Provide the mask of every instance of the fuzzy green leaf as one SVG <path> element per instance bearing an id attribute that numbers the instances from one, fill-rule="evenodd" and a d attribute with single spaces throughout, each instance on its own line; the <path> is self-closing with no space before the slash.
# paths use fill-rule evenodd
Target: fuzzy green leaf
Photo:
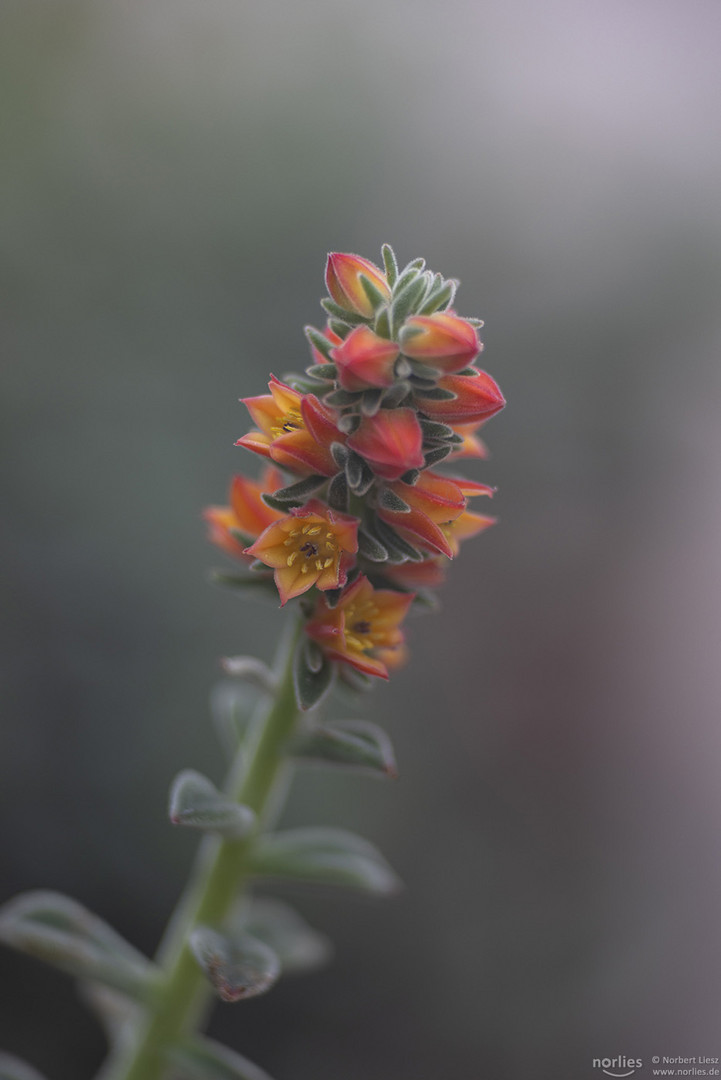
<path id="1" fill-rule="evenodd" d="M 353 451 L 349 451 L 345 467 L 345 473 L 348 484 L 352 490 L 356 490 L 362 483 L 364 474 L 363 471 L 363 459 Z"/>
<path id="2" fill-rule="evenodd" d="M 398 275 L 398 263 L 393 249 L 390 244 L 383 244 L 381 248 L 387 282 L 392 289 L 396 282 Z"/>
<path id="3" fill-rule="evenodd" d="M 256 875 L 302 881 L 315 884 L 347 886 L 378 895 L 386 895 L 397 891 L 400 883 L 396 875 L 375 847 L 364 839 L 346 830 L 320 827 L 311 827 L 289 830 L 265 836 L 259 842 L 252 855 L 251 868 Z"/>
<path id="4" fill-rule="evenodd" d="M 382 488 L 378 498 L 379 505 L 388 510 L 393 512 L 406 513 L 410 512 L 411 508 L 409 504 L 389 488 Z"/>
<path id="5" fill-rule="evenodd" d="M 391 327 L 395 336 L 405 320 L 410 314 L 420 299 L 424 295 L 427 284 L 426 278 L 420 274 L 412 280 L 402 289 L 398 292 L 393 300 L 390 311 Z"/>
<path id="6" fill-rule="evenodd" d="M 327 962 L 332 951 L 329 939 L 315 930 L 289 905 L 278 899 L 253 899 L 250 905 L 243 905 L 239 914 L 238 926 L 257 939 L 268 945 L 279 958 L 283 974 L 298 973 L 313 970 Z"/>
<path id="7" fill-rule="evenodd" d="M 226 1047 L 214 1041 L 197 1035 L 194 1039 L 168 1047 L 165 1056 L 168 1064 L 172 1066 L 174 1080 L 272 1080 L 268 1074 L 250 1061 Z"/>
<path id="8" fill-rule="evenodd" d="M 344 472 L 339 472 L 331 481 L 328 490 L 327 500 L 330 507 L 342 513 L 347 513 L 349 506 L 349 491 L 347 481 Z"/>
<path id="9" fill-rule="evenodd" d="M 445 309 L 452 303 L 458 286 L 458 282 L 452 278 L 433 287 L 419 310 L 418 314 L 423 315 L 429 315 L 439 310 Z"/>
<path id="10" fill-rule="evenodd" d="M 222 795 L 211 781 L 200 773 L 193 770 L 185 770 L 177 775 L 171 787 L 169 803 L 169 816 L 172 823 L 219 834 L 227 838 L 238 839 L 248 835 L 256 825 L 256 815 L 250 808 L 236 803 Z"/>
<path id="11" fill-rule="evenodd" d="M 383 399 L 383 390 L 378 389 L 364 391 L 361 401 L 361 410 L 364 415 L 369 416 L 375 416 L 379 410 Z"/>
<path id="12" fill-rule="evenodd" d="M 278 957 L 269 946 L 248 934 L 241 934 L 231 937 L 205 926 L 197 926 L 189 936 L 189 946 L 198 963 L 219 997 L 226 1002 L 234 1002 L 256 996 L 269 990 L 279 976 L 281 969 Z"/>
<path id="13" fill-rule="evenodd" d="M 358 545 L 359 553 L 372 562 L 382 563 L 388 560 L 388 549 L 383 545 L 373 536 L 365 530 L 359 529 L 358 534 Z"/>
<path id="14" fill-rule="evenodd" d="M 327 477 L 320 475 L 310 475 L 284 488 L 279 489 L 266 498 L 272 498 L 281 508 L 296 505 L 301 505 L 326 482 Z M 277 504 L 275 508 L 279 508 Z"/>
<path id="15" fill-rule="evenodd" d="M 328 404 L 334 407 L 344 408 L 344 407 L 355 404 L 358 400 L 360 395 L 359 392 L 350 392 L 343 389 L 338 389 L 329 393 L 324 396 L 324 401 Z"/>
<path id="16" fill-rule="evenodd" d="M 318 364 L 312 365 L 305 369 L 308 376 L 323 383 L 335 382 L 337 372 L 334 364 Z"/>
<path id="17" fill-rule="evenodd" d="M 322 763 L 348 767 L 395 779 L 398 773 L 391 740 L 384 730 L 371 722 L 360 720 L 348 720 L 324 724 L 304 735 L 297 736 L 291 743 L 290 751 L 294 756 Z"/>
<path id="18" fill-rule="evenodd" d="M 446 445 L 428 451 L 424 456 L 425 464 L 427 468 L 445 459 L 450 453 L 452 449 L 451 445 Z"/>
<path id="19" fill-rule="evenodd" d="M 218 570 L 213 570 L 210 574 L 210 579 L 212 583 L 240 591 L 246 591 L 272 599 L 278 605 L 278 592 L 271 573 L 260 575 L 243 574 Z"/>
<path id="20" fill-rule="evenodd" d="M 372 281 L 365 275 L 361 273 L 358 278 L 367 298 L 373 307 L 374 313 L 386 300 L 386 295 L 380 291 L 373 281 Z"/>
<path id="21" fill-rule="evenodd" d="M 73 899 L 51 891 L 33 891 L 11 900 L 0 911 L 0 941 L 53 965 L 74 976 L 103 983 L 135 998 L 143 998 L 151 987 L 155 974 L 154 966 L 109 926 Z"/>
<path id="22" fill-rule="evenodd" d="M 335 346 L 323 333 L 309 325 L 304 327 L 304 333 L 309 343 L 329 361 L 332 361 L 331 351 Z"/>
<path id="23" fill-rule="evenodd" d="M 321 301 L 321 305 L 330 316 L 347 324 L 356 325 L 369 321 L 365 317 L 342 307 L 334 301 L 329 298 L 325 298 Z"/>
<path id="24" fill-rule="evenodd" d="M 309 648 L 311 643 L 307 637 L 298 643 L 295 653 L 294 662 L 294 684 L 298 705 L 301 710 L 306 711 L 318 705 L 331 688 L 335 673 L 335 665 L 329 661 L 324 655 L 319 670 L 313 670 L 314 664 L 313 656 Z"/>
<path id="25" fill-rule="evenodd" d="M 247 681 L 267 693 L 272 693 L 276 690 L 277 680 L 270 668 L 259 659 L 249 656 L 224 657 L 221 662 L 223 669 L 229 676 Z"/>
<path id="26" fill-rule="evenodd" d="M 410 384 L 404 380 L 397 382 L 383 392 L 382 401 L 383 407 L 390 409 L 400 406 L 408 396 L 410 392 Z"/>
<path id="27" fill-rule="evenodd" d="M 437 440 L 442 439 L 446 439 L 454 434 L 453 430 L 449 425 L 421 418 L 419 422 L 424 437 Z"/>
<path id="28" fill-rule="evenodd" d="M 447 389 L 437 386 L 422 387 L 422 394 L 419 389 L 419 394 L 423 399 L 438 400 L 453 400 L 457 398 L 457 394 Z"/>
<path id="29" fill-rule="evenodd" d="M 376 314 L 374 326 L 375 333 L 380 337 L 386 339 L 390 339 L 391 335 L 390 317 L 388 307 L 384 305 L 380 308 Z"/>
<path id="30" fill-rule="evenodd" d="M 0 1080 L 46 1080 L 43 1076 L 32 1067 L 19 1059 L 4 1053 L 0 1053 Z"/>

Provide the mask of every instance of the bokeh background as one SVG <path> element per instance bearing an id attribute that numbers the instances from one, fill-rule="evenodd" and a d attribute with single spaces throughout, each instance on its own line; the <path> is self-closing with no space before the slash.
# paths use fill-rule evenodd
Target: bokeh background
<path id="1" fill-rule="evenodd" d="M 353 250 L 377 260 L 382 241 L 462 281 L 458 310 L 486 318 L 484 362 L 511 404 L 485 431 L 493 454 L 473 475 L 498 486 L 499 527 L 467 546 L 445 589 L 441 614 L 412 623 L 413 663 L 367 701 L 366 711 L 392 731 L 402 772 L 396 785 L 308 770 L 299 776 L 286 816 L 288 823 L 340 823 L 374 838 L 404 878 L 406 892 L 385 904 L 344 894 L 285 893 L 338 943 L 334 966 L 242 1006 L 219 1008 L 213 1031 L 282 1080 L 553 1080 L 591 1076 L 595 1056 L 693 1055 L 721 1055 L 720 827 L 721 431 L 719 424 L 721 241 L 721 9 L 716 0 L 447 0 L 252 2 L 245 0 L 4 0 L 0 16 L 1 216 L 3 294 L 2 433 L 3 720 L 0 729 L 1 899 L 36 886 L 69 891 L 151 951 L 185 874 L 195 841 L 166 824 L 166 788 L 181 766 L 223 772 L 207 704 L 221 655 L 253 651 L 269 657 L 284 616 L 208 586 L 204 570 L 224 560 L 206 545 L 200 508 L 223 500 L 230 475 L 250 462 L 232 443 L 248 426 L 239 397 L 263 392 L 267 374 L 305 365 L 304 322 L 319 322 L 325 252 Z M 62 976 L 4 950 L 0 957 L 0 1044 L 59 1080 L 91 1078 L 103 1055 L 102 1037 Z"/>

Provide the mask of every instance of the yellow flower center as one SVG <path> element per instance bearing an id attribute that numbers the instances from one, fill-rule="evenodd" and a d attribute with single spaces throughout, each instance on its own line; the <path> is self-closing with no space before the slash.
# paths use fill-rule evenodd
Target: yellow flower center
<path id="1" fill-rule="evenodd" d="M 299 410 L 292 409 L 287 413 L 278 419 L 277 423 L 270 429 L 275 439 L 291 431 L 304 429 L 304 425 L 301 414 Z"/>
<path id="2" fill-rule="evenodd" d="M 290 568 L 297 560 L 301 560 L 300 569 L 303 574 L 313 571 L 322 572 L 338 562 L 339 556 L 339 548 L 333 532 L 326 529 L 326 523 L 318 524 L 309 523 L 290 531 L 283 545 L 291 549 L 287 557 L 287 564 Z"/>
<path id="3" fill-rule="evenodd" d="M 357 604 L 351 604 L 346 611 L 345 628 L 345 642 L 349 648 L 362 653 L 367 652 L 376 646 L 373 624 L 373 620 L 380 613 L 378 608 L 370 599 Z"/>

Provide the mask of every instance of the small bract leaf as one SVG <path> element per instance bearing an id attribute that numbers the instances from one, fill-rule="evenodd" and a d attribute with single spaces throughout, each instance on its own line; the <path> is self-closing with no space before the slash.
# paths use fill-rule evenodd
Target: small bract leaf
<path id="1" fill-rule="evenodd" d="M 269 667 L 259 659 L 249 656 L 224 657 L 221 662 L 224 671 L 231 676 L 248 682 L 268 693 L 273 693 L 276 688 L 276 679 Z"/>
<path id="2" fill-rule="evenodd" d="M 328 503 L 331 508 L 343 513 L 347 513 L 349 504 L 349 491 L 347 481 L 344 472 L 338 472 L 332 479 L 329 485 L 328 494 Z"/>
<path id="3" fill-rule="evenodd" d="M 210 1039 L 197 1036 L 195 1038 L 169 1048 L 166 1052 L 166 1059 L 173 1068 L 173 1076 L 179 1080 L 272 1080 L 268 1074 L 250 1061 L 226 1047 Z"/>
<path id="4" fill-rule="evenodd" d="M 418 275 L 400 290 L 396 294 L 391 305 L 390 314 L 391 325 L 394 336 L 397 334 L 402 324 L 414 308 L 414 306 L 425 293 L 427 282 L 423 275 Z"/>
<path id="5" fill-rule="evenodd" d="M 374 845 L 353 833 L 341 829 L 317 827 L 290 830 L 269 835 L 260 840 L 251 857 L 251 870 L 258 875 L 303 881 L 316 884 L 349 886 L 374 894 L 386 895 L 397 891 L 400 885 L 398 878 Z"/>
<path id="6" fill-rule="evenodd" d="M 0 911 L 0 941 L 49 963 L 74 976 L 99 982 L 115 988 L 132 997 L 141 998 L 151 989 L 155 974 L 154 965 L 115 932 L 111 927 L 74 900 L 61 894 L 48 891 L 37 891 L 24 894 L 7 903 Z"/>
<path id="7" fill-rule="evenodd" d="M 269 990 L 280 974 L 280 961 L 271 948 L 249 934 L 241 934 L 231 938 L 209 927 L 198 926 L 189 935 L 189 945 L 196 959 L 220 998 L 227 1002 L 233 1002 L 259 995 Z"/>
<path id="8" fill-rule="evenodd" d="M 350 767 L 386 777 L 397 777 L 397 768 L 392 743 L 386 732 L 375 724 L 362 720 L 348 720 L 323 724 L 307 734 L 296 737 L 290 745 L 290 751 L 294 756 L 332 765 Z"/>
<path id="9" fill-rule="evenodd" d="M 214 569 L 210 574 L 210 582 L 238 591 L 247 592 L 252 595 L 271 599 L 278 605 L 278 591 L 271 574 L 243 574 Z M 287 506 L 281 507 L 279 503 L 279 508 L 286 510 Z"/>
<path id="10" fill-rule="evenodd" d="M 228 838 L 239 839 L 249 834 L 256 825 L 256 815 L 250 808 L 226 799 L 208 778 L 193 770 L 183 770 L 175 779 L 171 787 L 169 805 L 169 816 L 172 823 L 217 833 Z"/>
<path id="11" fill-rule="evenodd" d="M 378 540 L 365 530 L 359 529 L 358 534 L 358 539 L 359 553 L 372 562 L 382 563 L 388 560 L 388 550 Z"/>
<path id="12" fill-rule="evenodd" d="M 297 702 L 301 710 L 306 711 L 316 706 L 328 692 L 332 685 L 335 673 L 335 665 L 329 662 L 324 655 L 319 670 L 313 670 L 315 659 L 308 654 L 309 639 L 305 638 L 299 642 L 295 652 L 294 665 L 294 682 Z"/>
<path id="13" fill-rule="evenodd" d="M 335 320 L 346 324 L 357 325 L 368 321 L 364 316 L 345 309 L 329 298 L 325 298 L 320 302 L 325 311 Z"/>
<path id="14" fill-rule="evenodd" d="M 230 757 L 234 758 L 241 744 L 245 742 L 249 732 L 253 726 L 259 703 L 264 700 L 264 692 L 260 691 L 256 685 L 243 682 L 224 680 L 211 689 L 210 704 L 213 723 L 222 746 Z"/>
<path id="15" fill-rule="evenodd" d="M 298 973 L 315 969 L 327 962 L 332 951 L 329 939 L 315 930 L 289 905 L 279 900 L 262 898 L 253 900 L 250 906 L 241 913 L 241 925 L 244 930 L 268 945 L 279 958 L 283 974 Z"/>
<path id="16" fill-rule="evenodd" d="M 318 350 L 327 360 L 332 361 L 331 351 L 334 347 L 334 343 L 321 332 L 314 327 L 308 325 L 304 327 L 304 332 L 306 337 L 310 344 Z M 334 364 L 333 369 L 335 370 Z"/>
<path id="17" fill-rule="evenodd" d="M 0 1080 L 46 1080 L 39 1072 L 29 1065 L 19 1059 L 0 1052 Z"/>
<path id="18" fill-rule="evenodd" d="M 379 505 L 394 512 L 409 513 L 411 508 L 407 502 L 389 488 L 384 488 L 380 491 L 379 498 Z"/>
<path id="19" fill-rule="evenodd" d="M 374 312 L 387 300 L 387 294 L 382 292 L 365 274 L 359 274 L 359 280 L 365 294 L 373 308 Z"/>
<path id="20" fill-rule="evenodd" d="M 295 483 L 284 488 L 279 489 L 272 493 L 272 497 L 276 502 L 290 506 L 295 504 L 302 505 L 310 495 L 316 491 L 325 483 L 327 478 L 321 475 L 311 475 L 300 480 Z"/>
<path id="21" fill-rule="evenodd" d="M 391 288 L 395 285 L 398 275 L 398 266 L 396 257 L 393 249 L 390 244 L 383 244 L 381 251 L 387 280 Z"/>

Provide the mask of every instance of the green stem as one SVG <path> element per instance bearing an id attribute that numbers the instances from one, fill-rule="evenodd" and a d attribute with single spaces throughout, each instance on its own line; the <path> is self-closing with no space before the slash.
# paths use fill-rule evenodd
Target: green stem
<path id="1" fill-rule="evenodd" d="M 248 858 L 254 839 L 229 840 L 208 836 L 203 841 L 187 888 L 169 924 L 157 958 L 166 975 L 139 1022 L 139 1029 L 104 1076 L 109 1080 L 163 1080 L 168 1068 L 163 1057 L 166 1048 L 193 1033 L 204 1023 L 211 999 L 211 989 L 188 945 L 188 936 L 196 925 L 221 926 L 230 912 L 246 879 Z M 228 778 L 226 793 L 255 811 L 261 821 L 279 787 L 285 759 L 282 746 L 292 732 L 298 717 L 298 709 L 293 682 L 293 652 L 301 627 L 299 621 L 290 639 L 280 649 L 279 680 L 274 700 L 263 722 L 258 726 L 252 746 L 239 751 Z"/>

